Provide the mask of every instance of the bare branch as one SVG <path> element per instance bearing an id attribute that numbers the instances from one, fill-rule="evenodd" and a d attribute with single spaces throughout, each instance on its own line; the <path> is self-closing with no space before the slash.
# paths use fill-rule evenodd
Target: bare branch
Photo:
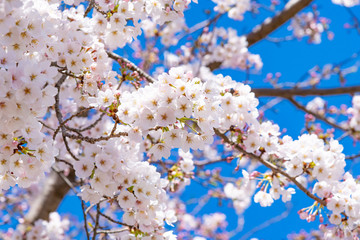
<path id="1" fill-rule="evenodd" d="M 97 207 L 97 212 L 96 216 L 95 225 L 93 231 L 93 239 L 95 240 L 96 238 L 97 232 L 99 225 L 99 221 L 100 213 L 99 215 L 100 211 L 100 205 L 98 202 Z"/>
<path id="2" fill-rule="evenodd" d="M 314 117 L 323 121 L 327 124 L 333 127 L 346 132 L 351 131 L 351 129 L 348 129 L 341 126 L 330 120 L 324 116 L 317 113 L 309 110 L 305 107 L 292 98 L 288 98 L 289 101 L 295 106 L 299 109 L 314 116 Z"/>
<path id="3" fill-rule="evenodd" d="M 57 129 L 56 129 L 54 133 L 54 137 L 56 136 L 58 132 L 64 125 L 75 117 L 81 116 L 83 114 L 93 108 L 94 107 L 88 107 L 90 108 L 85 108 L 79 111 L 75 114 L 74 114 L 68 118 L 60 124 L 59 125 Z"/>
<path id="4" fill-rule="evenodd" d="M 80 132 L 82 132 L 90 129 L 96 126 L 102 119 L 105 115 L 107 113 L 103 112 L 100 116 L 95 122 L 88 126 L 84 128 L 79 129 Z"/>
<path id="5" fill-rule="evenodd" d="M 254 44 L 268 36 L 271 33 L 281 26 L 290 19 L 307 6 L 313 1 L 311 0 L 290 0 L 285 6 L 283 10 L 274 16 L 275 17 L 265 19 L 263 23 L 257 26 L 247 35 L 247 39 L 248 45 L 249 47 Z"/>
<path id="6" fill-rule="evenodd" d="M 106 215 L 101 212 L 99 212 L 99 216 L 100 215 L 112 222 L 116 223 L 120 225 L 127 226 L 125 227 L 133 228 L 133 226 L 127 224 L 119 221 L 115 220 L 112 218 Z"/>
<path id="7" fill-rule="evenodd" d="M 349 160 L 353 160 L 360 157 L 360 154 L 353 154 L 355 155 L 346 156 L 345 159 Z"/>
<path id="8" fill-rule="evenodd" d="M 99 230 L 98 233 L 110 234 L 114 233 L 118 233 L 126 231 L 130 231 L 129 230 L 128 228 L 119 228 L 121 229 L 106 230 Z"/>
<path id="9" fill-rule="evenodd" d="M 86 10 L 85 11 L 84 16 L 85 18 L 94 7 L 95 5 L 95 0 L 90 0 L 89 4 Z"/>
<path id="10" fill-rule="evenodd" d="M 93 144 L 97 142 L 105 140 L 110 140 L 108 139 L 124 136 L 128 136 L 128 133 L 124 132 L 118 132 L 120 133 L 110 135 L 108 136 L 102 136 L 97 138 L 93 138 L 85 136 L 81 136 L 70 134 L 66 134 L 66 137 L 73 139 L 75 139 L 85 141 Z"/>
<path id="11" fill-rule="evenodd" d="M 55 108 L 56 116 L 58 120 L 60 127 L 63 139 L 66 149 L 71 156 L 76 160 L 79 160 L 72 152 L 68 144 L 66 137 L 66 130 L 63 124 L 63 118 L 62 114 L 60 110 L 60 100 L 59 98 L 61 86 L 66 79 L 67 77 L 64 73 L 55 85 L 58 91 L 54 98 L 55 98 Z M 54 140 L 56 136 L 56 135 L 54 133 L 53 138 Z"/>
<path id="12" fill-rule="evenodd" d="M 287 98 L 295 96 L 327 96 L 334 95 L 349 94 L 353 94 L 357 92 L 360 92 L 360 86 L 347 86 L 349 87 L 327 88 L 316 88 L 306 89 L 302 88 L 282 89 L 259 88 L 255 88 L 251 90 L 255 93 L 256 97 L 278 97 Z"/>
<path id="13" fill-rule="evenodd" d="M 87 238 L 87 240 L 91 240 L 90 239 L 88 228 L 87 216 L 85 212 L 85 204 L 83 200 L 81 198 L 81 204 L 84 220 L 84 226 Z"/>
<path id="14" fill-rule="evenodd" d="M 190 28 L 185 32 L 177 36 L 178 41 L 179 41 L 183 38 L 201 29 L 203 29 L 209 26 L 215 21 L 223 15 L 225 14 L 223 13 L 219 13 L 219 14 L 215 16 L 215 17 L 211 19 L 207 19 L 201 22 L 196 24 Z"/>

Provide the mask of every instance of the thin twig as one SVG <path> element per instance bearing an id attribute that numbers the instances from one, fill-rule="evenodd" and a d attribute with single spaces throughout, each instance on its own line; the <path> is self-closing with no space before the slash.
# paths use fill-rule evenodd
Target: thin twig
<path id="1" fill-rule="evenodd" d="M 135 72 L 135 71 L 138 72 L 139 76 L 143 77 L 145 80 L 151 83 L 155 82 L 156 80 L 143 70 L 141 69 L 136 65 L 127 59 L 121 56 L 109 51 L 107 51 L 108 56 L 114 60 L 115 60 L 118 62 L 120 62 L 125 63 L 127 68 Z"/>
<path id="2" fill-rule="evenodd" d="M 121 229 L 105 230 L 101 230 L 97 232 L 99 233 L 103 233 L 107 234 L 118 233 L 126 231 L 130 231 L 129 230 L 128 228 L 121 228 Z"/>
<path id="3" fill-rule="evenodd" d="M 244 240 L 248 239 L 255 233 L 270 226 L 275 223 L 280 221 L 288 216 L 292 207 L 291 203 L 286 205 L 286 210 L 282 213 L 281 214 L 270 219 L 255 227 L 246 233 L 242 235 L 242 237 L 238 240 Z"/>
<path id="4" fill-rule="evenodd" d="M 61 86 L 66 79 L 67 77 L 64 73 L 54 87 L 56 87 L 58 91 L 54 98 L 55 98 L 55 108 L 56 116 L 58 120 L 60 127 L 61 125 L 61 130 L 63 139 L 65 146 L 65 147 L 68 152 L 74 159 L 78 161 L 79 160 L 72 152 L 68 144 L 66 137 L 66 130 L 64 126 L 63 124 L 62 126 L 63 121 L 63 117 L 59 107 L 60 105 L 60 100 L 59 98 Z M 54 133 L 53 139 L 55 139 L 56 135 Z"/>
<path id="5" fill-rule="evenodd" d="M 100 116 L 95 122 L 88 126 L 84 128 L 80 128 L 79 131 L 82 132 L 90 129 L 96 126 L 102 119 L 105 115 L 107 113 L 103 112 Z"/>
<path id="6" fill-rule="evenodd" d="M 100 211 L 100 205 L 98 202 L 97 207 L 97 212 L 96 216 L 95 225 L 93 231 L 93 239 L 95 240 L 96 238 L 97 233 L 97 229 L 99 225 L 99 221 L 100 213 L 99 215 Z"/>
<path id="7" fill-rule="evenodd" d="M 297 102 L 297 101 L 292 98 L 288 98 L 289 101 L 295 106 L 299 109 L 314 116 L 314 117 L 323 121 L 329 125 L 333 127 L 346 132 L 350 131 L 352 130 L 343 127 L 331 121 L 324 116 L 321 115 L 315 112 L 309 110 L 305 107 Z"/>
<path id="8" fill-rule="evenodd" d="M 38 122 L 39 122 L 45 127 L 53 131 L 55 131 L 55 129 L 49 126 L 42 121 L 38 120 Z"/>
<path id="9" fill-rule="evenodd" d="M 91 0 L 89 3 L 89 4 L 86 10 L 85 9 L 84 18 L 85 18 L 94 7 L 95 5 L 95 0 Z"/>
<path id="10" fill-rule="evenodd" d="M 128 136 L 128 133 L 126 132 L 120 132 L 115 134 L 107 136 L 102 136 L 97 138 L 93 138 L 85 136 L 81 136 L 70 134 L 66 134 L 66 137 L 73 139 L 85 141 L 93 144 L 100 141 L 107 140 L 112 139 L 110 138 L 115 138 L 123 136 Z"/>
<path id="11" fill-rule="evenodd" d="M 54 134 L 54 138 L 55 138 L 59 130 L 64 126 L 65 126 L 65 124 L 74 118 L 79 116 L 83 114 L 84 112 L 89 110 L 94 108 L 92 107 L 87 107 L 89 108 L 85 108 L 79 111 L 75 114 L 74 114 L 61 123 L 55 131 Z"/>
<path id="12" fill-rule="evenodd" d="M 133 226 L 127 224 L 119 221 L 115 220 L 112 218 L 106 215 L 101 212 L 99 212 L 99 214 L 110 221 L 114 223 L 116 223 L 120 225 L 126 226 L 130 228 L 133 228 Z"/>
<path id="13" fill-rule="evenodd" d="M 87 238 L 87 240 L 91 240 L 90 239 L 88 228 L 87 215 L 85 213 L 85 204 L 83 200 L 81 198 L 81 205 L 83 213 L 84 221 L 84 226 Z"/>
<path id="14" fill-rule="evenodd" d="M 360 152 L 359 154 L 349 155 L 351 156 L 346 156 L 345 159 L 350 160 L 352 160 L 360 157 Z"/>

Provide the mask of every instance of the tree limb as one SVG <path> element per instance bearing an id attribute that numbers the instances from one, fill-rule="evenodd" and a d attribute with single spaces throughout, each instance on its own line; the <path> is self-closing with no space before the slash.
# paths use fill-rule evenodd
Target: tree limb
<path id="1" fill-rule="evenodd" d="M 316 118 L 321 120 L 327 124 L 333 127 L 346 132 L 351 131 L 351 129 L 348 129 L 343 127 L 339 125 L 334 122 L 333 122 L 324 116 L 317 113 L 309 110 L 305 107 L 299 103 L 294 99 L 292 98 L 288 98 L 288 99 L 294 106 L 303 111 L 312 115 Z"/>
<path id="2" fill-rule="evenodd" d="M 287 98 L 295 96 L 325 96 L 334 95 L 349 94 L 353 94 L 357 92 L 360 92 L 360 86 L 347 86 L 349 87 L 329 88 L 315 88 L 307 89 L 301 88 L 283 89 L 259 88 L 255 89 L 257 88 L 252 89 L 252 93 L 253 91 L 257 97 L 278 97 Z"/>
<path id="3" fill-rule="evenodd" d="M 253 30 L 247 35 L 247 39 L 248 45 L 249 47 L 254 44 L 263 39 L 282 25 L 294 16 L 300 11 L 310 4 L 313 0 L 290 0 L 285 6 L 283 10 L 274 16 L 275 17 L 265 19 L 263 23 L 253 28 Z"/>
<path id="4" fill-rule="evenodd" d="M 49 220 L 49 214 L 57 209 L 62 200 L 67 193 L 71 189 L 70 187 L 59 174 L 52 170 L 47 178 L 45 183 L 41 191 L 37 196 L 35 200 L 31 203 L 29 212 L 25 215 L 25 224 L 33 224 L 36 220 L 40 219 Z M 70 170 L 70 174 L 67 177 L 70 182 L 75 182 L 75 172 Z"/>

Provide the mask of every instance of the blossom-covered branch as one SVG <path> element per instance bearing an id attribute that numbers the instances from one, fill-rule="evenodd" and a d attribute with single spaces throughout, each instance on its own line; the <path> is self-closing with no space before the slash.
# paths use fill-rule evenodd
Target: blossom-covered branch
<path id="1" fill-rule="evenodd" d="M 227 138 L 227 136 L 216 129 L 214 129 L 215 133 L 220 137 L 227 143 L 235 147 L 235 149 L 244 154 L 258 161 L 270 169 L 275 173 L 278 173 L 284 176 L 292 182 L 302 191 L 309 197 L 316 201 L 324 206 L 326 206 L 326 201 L 323 200 L 319 198 L 313 194 L 300 183 L 297 181 L 295 177 L 292 177 L 287 173 L 277 166 L 250 152 L 246 151 L 237 144 L 234 143 Z"/>

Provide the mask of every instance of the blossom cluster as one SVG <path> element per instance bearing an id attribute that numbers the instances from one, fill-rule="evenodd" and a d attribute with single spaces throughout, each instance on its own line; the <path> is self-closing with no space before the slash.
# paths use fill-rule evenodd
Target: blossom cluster
<path id="1" fill-rule="evenodd" d="M 177 44 L 178 40 L 175 35 L 182 30 L 186 28 L 186 26 L 184 18 L 178 18 L 165 25 L 163 28 L 157 29 L 157 24 L 151 20 L 149 19 L 143 20 L 141 23 L 141 27 L 143 30 L 146 37 L 149 38 L 156 36 L 161 36 L 161 43 L 165 46 L 172 46 Z"/>
<path id="2" fill-rule="evenodd" d="M 216 5 L 214 8 L 214 10 L 220 13 L 228 13 L 228 17 L 232 19 L 239 20 L 241 20 L 240 21 L 244 19 L 244 13 L 250 10 L 251 4 L 251 0 L 212 0 Z"/>
<path id="3" fill-rule="evenodd" d="M 319 181 L 331 182 L 340 180 L 344 173 L 345 161 L 345 156 L 342 152 L 343 148 L 336 140 L 331 140 L 329 145 L 325 145 L 324 142 L 315 135 L 302 134 L 298 140 L 293 141 L 290 137 L 286 136 L 282 139 L 283 143 L 280 147 L 279 151 L 280 157 L 286 160 L 285 165 L 287 173 L 292 177 L 296 177 L 304 173 L 304 171 L 309 171 L 313 177 Z M 319 193 L 322 197 L 324 195 Z"/>
<path id="4" fill-rule="evenodd" d="M 355 130 L 356 131 L 360 131 L 360 96 L 358 95 L 357 95 L 353 97 L 352 102 L 352 107 L 348 109 L 348 113 L 351 114 L 351 118 L 349 124 L 349 126 L 350 128 Z"/>
<path id="5" fill-rule="evenodd" d="M 32 183 L 37 182 L 52 165 L 57 152 L 53 147 L 51 142 L 47 142 L 46 136 L 41 131 L 43 126 L 39 121 L 45 114 L 48 108 L 54 104 L 54 96 L 58 93 L 54 85 L 54 79 L 58 77 L 57 70 L 51 66 L 51 58 L 46 56 L 50 54 L 46 41 L 53 42 L 50 37 L 55 31 L 46 19 L 50 20 L 51 11 L 45 16 L 45 12 L 36 8 L 28 8 L 29 2 L 13 1 L 6 1 L 4 11 L 0 16 L 0 82 L 2 86 L 0 93 L 0 119 L 4 123 L 0 128 L 0 159 L 0 189 L 6 189 L 17 184 L 23 187 L 27 187 Z"/>
<path id="6" fill-rule="evenodd" d="M 192 151 L 197 150 L 207 151 L 214 140 L 215 130 L 232 141 L 225 148 L 238 154 L 239 159 L 246 153 L 260 160 L 273 163 L 290 177 L 286 179 L 276 172 L 263 174 L 243 172 L 244 178 L 235 184 L 227 183 L 223 189 L 225 197 L 232 200 L 237 213 L 241 215 L 249 205 L 251 197 L 255 191 L 254 179 L 260 180 L 254 200 L 262 206 L 269 206 L 281 196 L 284 202 L 290 201 L 295 190 L 288 187 L 290 178 L 299 179 L 304 176 L 315 183 L 312 193 L 324 201 L 331 214 L 330 223 L 343 226 L 346 235 L 353 234 L 347 228 L 353 229 L 359 225 L 360 213 L 360 186 L 349 173 L 344 173 L 345 157 L 338 141 L 332 139 L 326 144 L 315 135 L 305 134 L 294 140 L 288 136 L 281 137 L 279 126 L 268 121 L 260 121 L 257 108 L 258 102 L 248 85 L 234 81 L 229 77 L 207 74 L 204 66 L 199 68 L 201 77 L 196 77 L 184 67 L 171 68 L 168 73 L 161 73 L 155 81 L 143 87 L 137 81 L 134 88 L 118 84 L 117 76 L 125 78 L 123 68 L 120 75 L 113 71 L 106 49 L 118 49 L 133 41 L 144 30 L 147 37 L 161 36 L 162 45 L 169 46 L 177 44 L 176 35 L 179 29 L 185 27 L 185 21 L 181 18 L 190 0 L 152 0 L 94 1 L 94 11 L 85 14 L 86 10 L 79 0 L 66 0 L 65 4 L 80 5 L 59 11 L 59 1 L 26 1 L 13 0 L 0 3 L 0 110 L 0 120 L 4 123 L 0 128 L 0 189 L 6 189 L 17 184 L 21 187 L 27 187 L 41 178 L 52 166 L 66 174 L 74 169 L 76 177 L 81 179 L 81 199 L 91 204 L 116 201 L 123 212 L 122 219 L 135 233 L 127 231 L 118 235 L 119 239 L 136 239 L 139 233 L 146 239 L 176 239 L 171 231 L 164 233 L 165 223 L 171 226 L 176 222 L 176 209 L 170 207 L 166 190 L 173 190 L 178 182 L 170 180 L 172 174 L 181 173 L 181 182 L 189 183 L 195 169 Z M 202 64 L 208 66 L 215 62 L 224 67 L 246 69 L 263 67 L 259 55 L 249 53 L 245 36 L 239 37 L 234 29 L 214 28 L 213 32 L 204 31 L 199 40 L 200 46 L 206 48 Z M 69 224 L 56 214 L 52 214 L 49 221 L 38 220 L 26 234 L 27 238 L 63 239 Z M 320 42 L 320 34 L 326 30 L 328 22 L 312 13 L 302 15 L 292 22 L 295 37 L 310 36 L 311 42 Z M 241 20 L 244 13 L 250 9 L 250 0 L 234 1 L 216 1 L 216 11 L 223 13 L 227 11 L 231 18 Z M 217 213 L 203 217 L 204 224 L 199 228 L 203 236 L 209 237 L 220 228 L 226 228 L 225 215 Z M 168 179 L 164 179 L 156 167 L 149 163 L 169 158 L 174 148 L 179 148 L 180 161 L 171 169 L 167 169 Z M 358 132 L 360 99 L 355 95 L 351 112 L 350 127 Z M 300 216 L 310 221 L 321 211 L 316 207 L 300 211 Z M 316 99 L 308 104 L 307 108 L 318 113 L 326 106 L 322 100 Z M 191 59 L 193 48 L 186 45 L 183 49 L 187 59 Z M 195 220 L 184 214 L 190 222 L 189 228 L 194 228 Z M 88 118 L 92 110 L 96 111 L 97 120 Z M 321 77 L 325 78 L 332 72 L 328 69 Z M 17 237 L 24 234 L 15 231 L 13 235 Z M 166 24 L 157 32 L 157 25 Z M 146 152 L 149 161 L 143 161 Z M 83 111 L 87 117 L 80 117 Z M 55 156 L 59 162 L 54 165 Z M 90 120 L 93 128 L 88 127 Z M 240 153 L 235 150 L 241 147 Z"/>
<path id="7" fill-rule="evenodd" d="M 97 42 L 95 36 L 89 35 L 85 29 L 90 27 L 81 17 L 84 11 L 83 7 L 62 11 L 58 10 L 58 3 L 43 1 L 15 1 L 5 1 L 5 15 L 1 15 L 0 64 L 0 80 L 3 85 L 1 92 L 1 120 L 6 123 L 7 127 L 1 129 L 2 142 L 1 171 L 2 179 L 1 184 L 4 189 L 17 183 L 21 186 L 27 186 L 36 181 L 48 171 L 53 163 L 57 152 L 53 147 L 51 141 L 45 138 L 42 125 L 38 121 L 42 119 L 48 110 L 55 102 L 54 96 L 58 94 L 57 80 L 65 81 L 65 77 L 58 73 L 59 70 L 64 74 L 82 74 L 87 71 L 85 88 L 90 94 L 95 91 L 88 86 L 97 86 L 97 82 L 104 76 L 96 70 L 102 69 L 106 70 L 109 62 L 102 44 Z M 76 95 L 72 94 L 74 100 L 81 99 L 81 94 L 78 99 Z M 71 31 L 76 28 L 80 31 Z"/>
<path id="8" fill-rule="evenodd" d="M 232 199 L 233 201 L 233 205 L 235 209 L 237 214 L 241 214 L 250 206 L 251 202 L 251 196 L 254 194 L 255 190 L 255 186 L 254 182 L 250 180 L 248 173 L 244 170 L 243 169 L 243 173 L 244 177 L 239 185 L 239 186 L 232 183 L 227 183 L 224 188 L 224 193 L 226 197 Z"/>
<path id="9" fill-rule="evenodd" d="M 220 62 L 222 68 L 239 68 L 243 70 L 249 69 L 254 66 L 257 70 L 261 69 L 263 64 L 259 55 L 250 53 L 247 48 L 248 44 L 245 36 L 238 36 L 237 31 L 231 28 L 226 29 L 224 28 L 215 28 L 214 30 L 208 33 L 202 35 L 200 39 L 202 44 L 209 44 L 208 51 L 209 53 L 204 56 L 203 60 L 205 66 L 213 62 Z"/>
<path id="10" fill-rule="evenodd" d="M 346 7 L 353 7 L 360 4 L 360 1 L 358 0 L 333 0 L 331 1 L 335 4 L 342 5 Z"/>
<path id="11" fill-rule="evenodd" d="M 353 231 L 353 235 L 349 235 L 347 234 L 342 230 L 338 228 L 331 225 L 323 224 L 321 224 L 318 230 L 313 230 L 309 232 L 302 231 L 299 233 L 288 234 L 288 239 L 290 240 L 309 239 L 313 238 L 327 240 L 342 240 L 346 239 L 347 240 L 351 240 L 356 239 L 359 234 L 359 230 L 358 229 L 354 229 Z"/>
<path id="12" fill-rule="evenodd" d="M 177 239 L 183 240 L 191 238 L 195 240 L 218 239 L 229 239 L 229 234 L 226 230 L 228 223 L 225 214 L 218 212 L 203 215 L 202 218 L 194 217 L 193 215 L 186 213 L 185 204 L 181 202 L 176 202 L 176 208 L 178 209 L 177 216 L 179 217 L 179 221 L 177 225 L 177 230 L 178 232 Z"/>
<path id="13" fill-rule="evenodd" d="M 205 145 L 213 142 L 214 128 L 226 129 L 232 125 L 238 125 L 242 127 L 255 121 L 258 113 L 256 108 L 258 101 L 250 91 L 250 87 L 241 83 L 236 82 L 227 77 L 217 76 L 217 81 L 208 81 L 204 83 L 198 78 L 192 76 L 191 72 L 184 72 L 184 68 L 171 68 L 169 74 L 165 73 L 161 74 L 158 81 L 145 87 L 133 92 L 124 92 L 120 97 L 120 104 L 117 114 L 120 120 L 132 126 L 140 135 L 145 136 L 150 131 L 155 131 L 159 132 L 158 136 L 159 141 L 154 143 L 149 152 L 156 159 L 169 158 L 171 148 L 180 148 L 186 152 L 190 149 L 203 149 Z M 234 95 L 226 91 L 232 87 L 238 91 L 238 95 Z M 132 138 L 136 141 L 143 140 L 140 138 Z"/>
<path id="14" fill-rule="evenodd" d="M 327 37 L 331 40 L 333 37 L 333 33 L 328 31 L 329 25 L 329 19 L 324 18 L 322 17 L 318 17 L 319 13 L 315 10 L 314 12 L 310 12 L 298 14 L 291 22 L 289 27 L 293 32 L 293 34 L 296 38 L 301 39 L 306 36 L 309 37 L 309 42 L 312 43 L 317 44 L 321 43 L 321 36 L 323 32 L 327 32 Z"/>
<path id="15" fill-rule="evenodd" d="M 343 177 L 341 181 L 336 181 L 330 182 L 322 181 L 316 184 L 314 188 L 314 192 L 328 197 L 327 202 L 327 208 L 332 211 L 329 221 L 333 224 L 338 225 L 342 224 L 346 233 L 348 234 L 359 225 L 360 211 L 360 206 L 359 202 L 360 198 L 360 186 L 358 182 L 353 177 L 348 171 Z"/>
<path id="16" fill-rule="evenodd" d="M 92 204 L 98 203 L 105 198 L 116 200 L 124 213 L 122 217 L 124 223 L 134 226 L 143 233 L 161 235 L 164 222 L 164 218 L 169 225 L 176 221 L 176 217 L 168 210 L 166 205 L 167 197 L 165 190 L 168 182 L 160 176 L 155 167 L 146 162 L 141 161 L 142 159 L 141 145 L 132 141 L 129 141 L 129 137 L 125 136 L 118 138 L 99 142 L 96 145 L 84 142 L 80 143 L 76 141 L 69 141 L 69 146 L 74 149 L 74 153 L 78 158 L 77 162 L 68 157 L 68 161 L 74 166 L 76 176 L 82 179 L 85 183 L 81 188 L 79 195 L 83 200 Z M 111 121 L 107 119 L 95 129 L 85 134 L 90 136 L 97 132 L 106 132 L 111 131 L 112 125 Z M 130 131 L 129 127 L 119 127 L 117 131 Z M 63 149 L 61 154 L 66 156 L 66 150 Z"/>
<path id="17" fill-rule="evenodd" d="M 345 226 L 349 226 L 349 229 L 352 229 L 358 225 L 360 214 L 359 197 L 360 191 L 360 186 L 353 178 L 351 174 L 347 173 L 344 174 L 345 160 L 345 156 L 342 152 L 343 148 L 336 140 L 331 140 L 327 145 L 315 135 L 308 135 L 304 134 L 297 140 L 293 141 L 287 137 L 282 138 L 284 143 L 280 146 L 279 155 L 286 160 L 285 165 L 287 173 L 292 177 L 296 177 L 306 172 L 311 175 L 312 179 L 317 180 L 312 191 L 322 199 L 326 199 L 327 203 L 327 208 L 332 211 L 330 222 L 339 226 L 343 221 Z M 307 215 L 305 216 L 315 217 L 313 211 L 304 211 Z M 348 216 L 342 219 L 341 215 Z"/>
<path id="18" fill-rule="evenodd" d="M 325 108 L 326 104 L 325 100 L 320 97 L 319 97 L 314 98 L 314 99 L 307 103 L 306 108 L 308 110 L 312 112 L 321 114 L 322 116 L 325 112 Z"/>
<path id="19" fill-rule="evenodd" d="M 183 17 L 183 12 L 187 7 L 191 1 L 189 0 L 175 0 L 170 1 L 158 0 L 147 1 L 143 0 L 137 0 L 135 1 L 109 1 L 95 1 L 99 11 L 95 11 L 91 19 L 94 24 L 95 33 L 104 36 L 104 40 L 107 46 L 112 49 L 120 48 L 124 47 L 126 43 L 131 43 L 135 38 L 141 34 L 141 27 L 143 21 L 146 21 L 148 26 L 150 19 L 152 23 L 162 25 L 166 22 L 176 21 Z"/>
<path id="20" fill-rule="evenodd" d="M 10 229 L 7 234 L 3 236 L 5 240 L 16 239 L 37 239 L 60 240 L 64 240 L 71 239 L 65 235 L 70 227 L 70 223 L 67 218 L 61 219 L 60 215 L 56 212 L 52 212 L 49 216 L 49 220 L 48 221 L 40 219 L 36 221 L 29 231 L 24 234 L 21 229 Z"/>

